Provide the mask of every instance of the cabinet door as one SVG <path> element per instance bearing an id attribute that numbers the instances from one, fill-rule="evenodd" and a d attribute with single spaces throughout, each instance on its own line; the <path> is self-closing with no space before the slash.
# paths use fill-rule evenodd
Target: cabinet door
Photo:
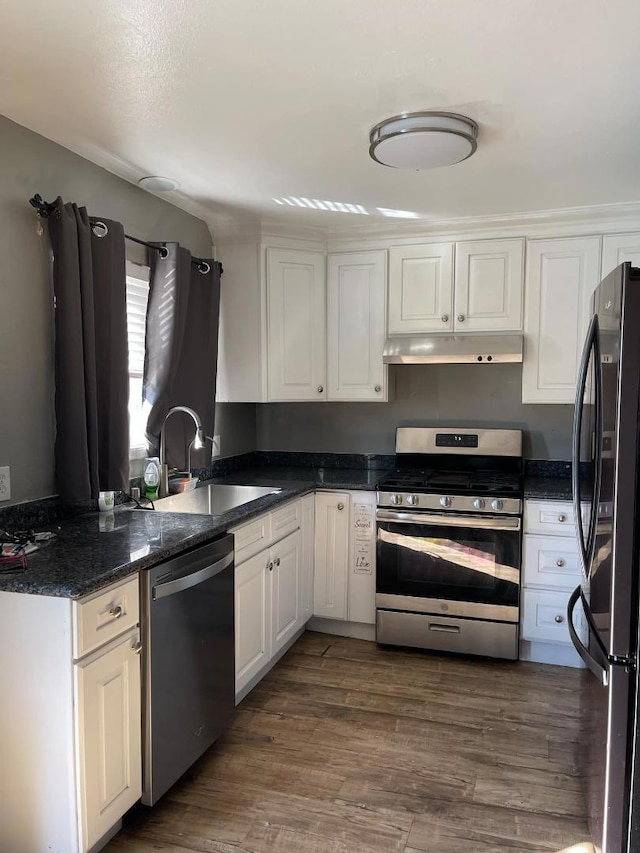
<path id="1" fill-rule="evenodd" d="M 267 249 L 268 357 L 269 399 L 273 401 L 315 400 L 326 398 L 326 300 L 325 259 L 323 255 L 310 252 L 305 253 L 292 250 Z"/>
<path id="2" fill-rule="evenodd" d="M 327 399 L 332 400 L 358 400 L 381 401 L 386 398 L 386 371 L 382 358 L 385 337 L 386 251 L 329 255 L 328 259 L 327 368 Z"/>
<path id="3" fill-rule="evenodd" d="M 298 530 L 273 546 L 271 550 L 273 566 L 271 581 L 272 591 L 272 655 L 280 651 L 302 626 L 301 605 L 302 533 Z"/>
<path id="4" fill-rule="evenodd" d="M 389 309 L 388 328 L 389 334 L 420 332 L 445 332 L 453 329 L 453 243 L 434 243 L 422 245 L 391 248 L 389 254 Z"/>
<path id="5" fill-rule="evenodd" d="M 271 561 L 270 551 L 266 549 L 235 568 L 235 628 L 236 694 L 269 662 L 271 655 L 271 627 L 270 572 L 269 568 Z"/>
<path id="6" fill-rule="evenodd" d="M 349 516 L 349 495 L 345 493 L 330 493 L 317 493 L 316 498 L 314 584 L 314 615 L 329 618 L 347 620 Z"/>
<path id="7" fill-rule="evenodd" d="M 631 233 L 627 234 L 609 235 L 603 237 L 602 264 L 602 276 L 603 278 L 616 268 L 619 264 L 629 261 L 635 267 L 640 267 L 640 233 Z"/>
<path id="8" fill-rule="evenodd" d="M 139 633 L 136 629 L 102 653 L 97 653 L 86 661 L 75 665 L 80 776 L 80 791 L 83 850 L 88 850 L 104 835 L 141 796 L 141 695 L 140 656 L 135 649 L 139 642 Z"/>
<path id="9" fill-rule="evenodd" d="M 460 332 L 522 331 L 524 241 L 520 239 L 500 241 L 475 241 L 456 244 L 454 328 Z"/>
<path id="10" fill-rule="evenodd" d="M 315 527 L 315 494 L 309 494 L 302 499 L 302 521 L 301 525 L 302 539 L 302 571 L 301 594 L 301 605 L 302 621 L 304 625 L 313 615 L 314 553 Z"/>
<path id="11" fill-rule="evenodd" d="M 590 313 L 591 296 L 599 281 L 600 271 L 600 237 L 595 237 L 529 241 L 527 248 L 526 299 L 525 314 L 525 347 L 523 369 L 522 399 L 524 403 L 574 403 L 576 376 Z"/>

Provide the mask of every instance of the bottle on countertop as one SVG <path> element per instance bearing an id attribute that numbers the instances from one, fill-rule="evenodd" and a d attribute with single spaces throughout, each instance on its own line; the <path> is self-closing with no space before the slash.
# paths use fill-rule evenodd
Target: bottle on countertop
<path id="1" fill-rule="evenodd" d="M 143 476 L 143 491 L 146 498 L 152 500 L 158 498 L 160 479 L 160 462 L 159 457 L 150 457 L 145 460 Z"/>

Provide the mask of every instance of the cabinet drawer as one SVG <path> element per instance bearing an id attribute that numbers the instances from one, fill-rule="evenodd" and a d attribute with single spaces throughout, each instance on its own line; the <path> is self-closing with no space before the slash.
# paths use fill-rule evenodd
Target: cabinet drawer
<path id="1" fill-rule="evenodd" d="M 538 586 L 572 590 L 579 584 L 581 576 L 577 546 L 574 537 L 568 537 L 529 535 L 524 535 L 524 554 L 523 573 L 525 586 Z"/>
<path id="2" fill-rule="evenodd" d="M 276 542 L 293 532 L 301 527 L 301 513 L 302 508 L 300 500 L 295 500 L 278 509 L 271 512 L 271 530 L 272 542 Z"/>
<path id="3" fill-rule="evenodd" d="M 523 608 L 522 639 L 532 641 L 558 642 L 571 644 L 567 623 L 567 603 L 570 595 L 570 591 L 551 591 L 531 589 L 525 589 L 523 593 Z M 575 624 L 580 636 L 584 638 L 583 618 L 577 607 L 575 615 Z"/>
<path id="4" fill-rule="evenodd" d="M 539 501 L 525 500 L 524 533 L 538 533 L 571 537 L 575 537 L 574 511 L 572 503 L 568 501 L 549 501 L 543 500 Z M 586 522 L 586 508 L 583 504 L 582 513 L 584 522 Z"/>
<path id="5" fill-rule="evenodd" d="M 271 513 L 264 514 L 245 524 L 230 531 L 234 536 L 235 562 L 238 565 L 268 547 L 272 539 L 271 528 Z"/>
<path id="6" fill-rule="evenodd" d="M 129 580 L 112 587 L 93 596 L 73 602 L 74 638 L 74 658 L 78 659 L 139 623 L 139 580 L 137 574 Z"/>

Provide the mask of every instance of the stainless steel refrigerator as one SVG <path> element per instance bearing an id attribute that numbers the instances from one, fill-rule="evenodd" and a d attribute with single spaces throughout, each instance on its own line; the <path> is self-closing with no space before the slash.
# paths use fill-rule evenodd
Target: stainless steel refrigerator
<path id="1" fill-rule="evenodd" d="M 572 641 L 587 667 L 581 690 L 581 753 L 587 788 L 590 828 L 596 849 L 605 853 L 635 853 L 640 850 L 640 779 L 638 654 L 639 644 L 639 570 L 638 563 L 640 511 L 638 496 L 638 474 L 640 427 L 640 270 L 625 262 L 603 280 L 594 294 L 591 319 L 580 366 L 573 431 L 573 496 L 579 552 L 583 574 L 582 583 L 570 597 L 568 617 Z M 588 635 L 580 637 L 574 626 L 582 606 Z"/>

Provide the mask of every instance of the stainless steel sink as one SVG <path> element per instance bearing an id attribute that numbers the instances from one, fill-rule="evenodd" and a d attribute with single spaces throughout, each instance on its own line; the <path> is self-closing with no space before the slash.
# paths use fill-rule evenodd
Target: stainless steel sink
<path id="1" fill-rule="evenodd" d="M 227 511 L 267 495 L 279 493 L 282 489 L 275 487 L 259 486 L 213 484 L 200 487 L 188 492 L 172 495 L 154 501 L 155 509 L 159 511 L 181 513 L 219 515 Z"/>

